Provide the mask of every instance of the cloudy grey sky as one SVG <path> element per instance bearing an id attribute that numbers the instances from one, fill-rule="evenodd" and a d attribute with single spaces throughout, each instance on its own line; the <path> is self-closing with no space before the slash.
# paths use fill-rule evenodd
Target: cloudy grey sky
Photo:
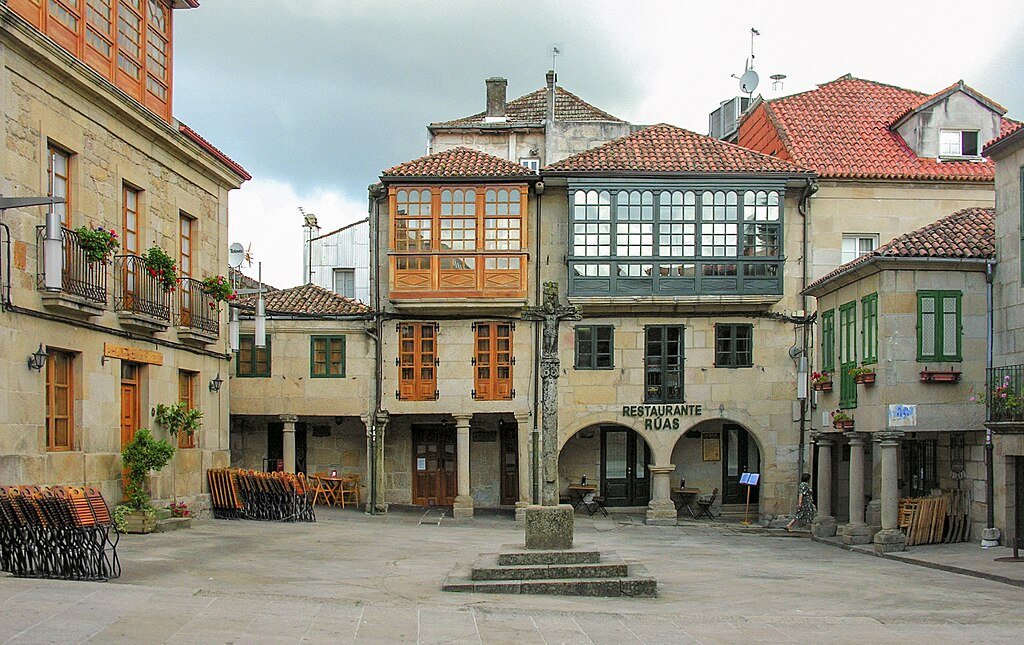
<path id="1" fill-rule="evenodd" d="M 1019 0 L 988 0 L 982 4 L 943 0 L 755 1 L 708 2 L 471 0 L 416 2 L 317 0 L 204 0 L 200 9 L 175 12 L 175 114 L 244 165 L 256 178 L 231 196 L 231 239 L 252 244 L 253 254 L 264 261 L 264 278 L 285 287 L 301 280 L 301 220 L 296 207 L 318 214 L 324 232 L 365 216 L 366 187 L 387 167 L 425 153 L 427 123 L 476 113 L 484 108 L 484 77 L 507 76 L 510 99 L 542 87 L 552 42 L 563 44 L 557 63 L 560 84 L 610 113 L 636 123 L 667 122 L 706 133 L 708 112 L 738 91 L 732 75 L 742 73 L 750 45 L 750 27 L 758 27 L 755 66 L 763 79 L 758 91 L 774 97 L 768 75 L 779 72 L 788 75 L 782 95 L 805 90 L 846 73 L 928 92 L 937 91 L 961 78 L 1008 108 L 1011 116 L 1024 119 L 1024 11 Z"/>

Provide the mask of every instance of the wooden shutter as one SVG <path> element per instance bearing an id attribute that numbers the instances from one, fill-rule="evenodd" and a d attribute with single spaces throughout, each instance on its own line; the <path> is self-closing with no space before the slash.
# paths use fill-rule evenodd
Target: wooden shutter
<path id="1" fill-rule="evenodd" d="M 512 398 L 512 325 L 508 323 L 477 323 L 475 327 L 475 398 L 482 400 L 506 400 Z"/>
<path id="2" fill-rule="evenodd" d="M 404 323 L 399 325 L 399 398 L 406 400 L 434 400 L 436 391 L 436 330 L 433 324 L 426 323 Z"/>

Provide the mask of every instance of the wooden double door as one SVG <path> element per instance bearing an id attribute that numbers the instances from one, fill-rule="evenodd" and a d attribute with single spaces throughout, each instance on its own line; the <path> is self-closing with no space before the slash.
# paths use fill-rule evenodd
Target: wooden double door
<path id="1" fill-rule="evenodd" d="M 413 475 L 412 498 L 413 504 L 424 506 L 452 506 L 457 493 L 457 470 L 456 429 L 454 425 L 442 424 L 415 424 L 411 426 L 412 444 L 412 471 Z"/>
<path id="2" fill-rule="evenodd" d="M 746 503 L 747 486 L 740 484 L 740 478 L 745 473 L 758 473 L 760 469 L 760 461 L 759 452 L 754 440 L 743 427 L 735 424 L 726 423 L 723 427 L 722 436 L 722 453 L 723 481 L 722 504 L 735 504 Z M 760 485 L 751 487 L 750 494 L 750 500 L 751 504 L 758 502 Z"/>
<path id="3" fill-rule="evenodd" d="M 132 440 L 140 425 L 140 375 L 141 369 L 139 364 L 123 361 L 120 366 L 121 372 L 120 402 L 121 406 L 120 428 L 121 432 L 121 445 L 122 449 Z"/>
<path id="4" fill-rule="evenodd" d="M 628 428 L 620 426 L 601 426 L 601 488 L 606 506 L 622 507 L 647 505 L 650 500 L 651 489 L 649 468 L 650 460 L 650 450 L 642 436 Z"/>

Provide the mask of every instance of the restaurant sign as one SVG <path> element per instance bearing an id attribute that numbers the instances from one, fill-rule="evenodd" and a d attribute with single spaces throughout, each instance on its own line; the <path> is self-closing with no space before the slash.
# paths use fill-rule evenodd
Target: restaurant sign
<path id="1" fill-rule="evenodd" d="M 684 404 L 644 405 L 622 406 L 622 415 L 626 417 L 644 418 L 644 430 L 678 430 L 680 426 L 680 417 L 700 416 L 704 413 L 702 404 Z"/>

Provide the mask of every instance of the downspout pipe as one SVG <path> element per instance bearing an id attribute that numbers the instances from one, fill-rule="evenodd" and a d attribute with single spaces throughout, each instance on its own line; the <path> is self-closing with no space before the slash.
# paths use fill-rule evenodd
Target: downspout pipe
<path id="1" fill-rule="evenodd" d="M 994 508 L 994 453 L 993 436 L 991 428 L 987 426 L 985 441 L 986 497 L 986 527 L 983 531 L 981 545 L 983 549 L 998 546 L 1001 535 L 999 529 L 995 527 Z M 994 301 L 993 294 L 994 272 L 994 261 L 986 264 L 986 288 L 987 320 L 986 375 L 987 380 L 993 366 L 994 313 L 993 309 Z"/>
<path id="2" fill-rule="evenodd" d="M 534 325 L 534 347 L 533 410 L 533 425 L 531 435 L 531 468 L 532 502 L 535 506 L 540 504 L 541 489 L 540 474 L 540 430 L 539 426 L 540 412 L 540 366 L 541 344 L 541 324 L 538 320 Z M 535 186 L 536 201 L 535 246 L 535 289 L 534 304 L 538 306 L 541 302 L 542 279 L 541 270 L 541 218 L 544 186 L 543 182 L 538 182 Z"/>
<path id="3" fill-rule="evenodd" d="M 380 494 L 377 487 L 378 477 L 378 465 L 377 454 L 379 447 L 380 434 L 378 425 L 381 411 L 382 389 L 382 349 L 381 344 L 383 320 L 380 305 L 379 211 L 380 188 L 376 185 L 371 185 L 368 190 L 368 210 L 371 240 L 371 280 L 373 284 L 372 299 L 372 307 L 374 319 L 374 331 L 365 330 L 374 343 L 374 361 L 375 379 L 371 412 L 368 422 L 368 466 L 370 483 L 369 498 L 369 514 L 374 515 L 379 514 L 378 501 Z"/>
<path id="4" fill-rule="evenodd" d="M 805 319 L 809 319 L 807 310 L 808 306 L 808 297 L 803 293 L 809 284 L 809 267 L 808 256 L 810 247 L 808 238 L 809 226 L 809 201 L 819 188 L 818 183 L 813 179 L 808 179 L 805 185 L 799 201 L 798 208 L 802 218 L 802 249 L 801 266 L 802 270 L 801 305 Z M 800 410 L 798 460 L 798 473 L 802 475 L 807 461 L 806 450 L 808 399 L 805 397 L 799 401 Z M 808 353 L 810 342 L 810 322 L 802 323 L 801 357 L 805 359 L 808 366 L 811 362 Z M 808 379 L 809 369 L 802 372 L 798 371 L 798 378 Z M 810 390 L 807 383 L 803 383 L 803 390 L 809 396 Z"/>

